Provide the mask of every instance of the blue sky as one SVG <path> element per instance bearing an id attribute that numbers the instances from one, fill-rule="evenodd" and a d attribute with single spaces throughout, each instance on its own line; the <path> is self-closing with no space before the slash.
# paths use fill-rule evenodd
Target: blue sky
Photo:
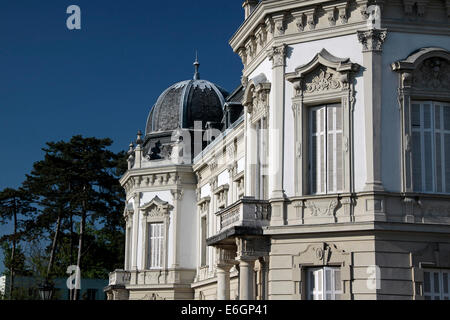
<path id="1" fill-rule="evenodd" d="M 242 66 L 239 58 L 230 48 L 228 41 L 243 21 L 242 0 L 227 1 L 193 0 L 189 1 L 107 0 L 1 0 L 0 5 L 0 139 L 2 152 L 0 158 L 0 189 L 19 186 L 35 161 L 41 160 L 43 153 L 41 149 L 47 141 L 67 140 L 75 134 L 99 137 L 111 137 L 114 141 L 113 150 L 126 149 L 138 129 L 144 130 L 148 112 L 162 91 L 175 82 L 192 78 L 195 50 L 199 51 L 201 76 L 231 91 L 239 84 Z M 67 7 L 74 4 L 81 8 L 81 30 L 69 31 L 66 26 Z M 8 227 L 0 226 L 0 234 L 8 232 Z"/>

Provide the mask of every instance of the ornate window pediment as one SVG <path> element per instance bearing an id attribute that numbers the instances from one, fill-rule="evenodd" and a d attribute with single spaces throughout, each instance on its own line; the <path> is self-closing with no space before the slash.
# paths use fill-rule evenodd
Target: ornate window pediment
<path id="1" fill-rule="evenodd" d="M 140 208 L 145 216 L 148 218 L 152 218 L 156 219 L 159 218 L 162 220 L 165 218 L 174 207 L 167 202 L 166 202 L 162 200 L 157 196 L 155 196 L 151 201 L 144 205 Z"/>
<path id="2" fill-rule="evenodd" d="M 296 96 L 302 95 L 321 94 L 326 92 L 339 91 L 349 89 L 349 83 L 350 81 L 349 74 L 359 71 L 359 65 L 351 62 L 349 58 L 338 58 L 329 53 L 326 49 L 321 49 L 323 50 L 319 53 L 308 63 L 295 69 L 296 71 L 287 75 L 287 80 L 294 83 L 295 93 Z"/>
<path id="3" fill-rule="evenodd" d="M 430 47 L 428 48 L 423 48 L 412 54 L 404 60 L 398 61 L 392 64 L 392 70 L 398 72 L 402 75 L 400 84 L 401 88 L 411 89 L 417 93 L 425 93 L 426 91 L 430 91 L 434 92 L 433 95 L 441 93 L 448 96 L 450 91 L 450 52 L 441 48 Z"/>
<path id="4" fill-rule="evenodd" d="M 262 117 L 267 117 L 269 113 L 269 99 L 271 87 L 271 83 L 268 82 L 266 77 L 264 74 L 260 74 L 248 82 L 246 89 L 244 94 L 243 105 L 247 107 L 247 111 L 252 114 L 252 122 L 256 121 Z"/>

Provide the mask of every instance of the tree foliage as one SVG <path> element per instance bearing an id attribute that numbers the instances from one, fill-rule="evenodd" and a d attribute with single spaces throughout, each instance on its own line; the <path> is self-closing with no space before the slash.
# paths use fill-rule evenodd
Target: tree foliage
<path id="1" fill-rule="evenodd" d="M 118 181 L 119 177 L 127 170 L 126 152 L 114 153 L 108 149 L 112 144 L 111 139 L 86 138 L 79 135 L 73 137 L 68 141 L 48 142 L 43 150 L 45 154 L 43 159 L 35 163 L 31 172 L 27 175 L 20 192 L 21 202 L 16 205 L 19 211 L 17 222 L 17 234 L 3 237 L 3 242 L 12 240 L 44 244 L 44 252 L 34 252 L 23 262 L 28 261 L 34 274 L 44 277 L 67 277 L 66 271 L 68 266 L 76 264 L 80 265 L 82 278 L 107 278 L 108 272 L 123 266 L 124 254 L 124 222 L 122 216 L 125 194 Z M 12 208 L 11 195 L 17 196 L 14 189 L 6 189 L 0 193 L 0 222 L 11 221 Z M 21 261 L 16 262 L 19 269 L 21 268 Z M 47 261 L 47 267 L 43 267 L 43 261 Z"/>

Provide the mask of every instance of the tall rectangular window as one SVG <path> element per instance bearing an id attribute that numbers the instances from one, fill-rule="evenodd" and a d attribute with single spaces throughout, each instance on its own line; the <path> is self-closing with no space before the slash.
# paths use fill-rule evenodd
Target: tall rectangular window
<path id="1" fill-rule="evenodd" d="M 450 105 L 446 103 L 429 101 L 425 102 L 416 102 L 412 102 L 412 114 L 411 118 L 412 138 L 413 183 L 415 192 L 443 193 L 450 193 Z"/>
<path id="2" fill-rule="evenodd" d="M 321 268 L 311 268 L 306 271 L 307 275 L 307 279 L 306 283 L 307 289 L 307 300 L 339 300 L 342 293 L 341 272 L 339 267 L 323 267 Z"/>
<path id="3" fill-rule="evenodd" d="M 132 228 L 130 227 L 127 228 L 126 237 L 126 248 L 127 264 L 125 268 L 128 269 L 132 268 L 131 267 L 132 251 Z"/>
<path id="4" fill-rule="evenodd" d="M 207 264 L 207 249 L 208 249 L 206 244 L 207 232 L 207 220 L 206 216 L 205 216 L 201 218 L 201 266 L 206 266 Z"/>
<path id="5" fill-rule="evenodd" d="M 342 110 L 340 104 L 327 105 L 311 108 L 310 113 L 310 178 L 311 194 L 317 194 L 335 193 L 343 190 L 343 127 Z"/>
<path id="6" fill-rule="evenodd" d="M 149 250 L 148 265 L 150 269 L 155 269 L 162 268 L 163 264 L 163 244 L 164 238 L 163 229 L 164 223 L 149 223 Z"/>
<path id="7" fill-rule="evenodd" d="M 423 293 L 425 300 L 450 300 L 450 270 L 428 270 L 424 272 Z"/>

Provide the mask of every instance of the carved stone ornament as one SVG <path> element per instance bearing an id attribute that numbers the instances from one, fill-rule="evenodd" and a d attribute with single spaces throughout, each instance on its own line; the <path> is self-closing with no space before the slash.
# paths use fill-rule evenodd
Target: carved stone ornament
<path id="1" fill-rule="evenodd" d="M 413 81 L 412 83 L 413 87 L 420 89 L 441 90 L 450 90 L 450 62 L 441 58 L 431 58 L 424 61 L 420 67 L 413 72 Z"/>
<path id="2" fill-rule="evenodd" d="M 310 215 L 312 216 L 321 217 L 334 216 L 336 208 L 338 207 L 339 203 L 338 199 L 333 199 L 325 205 L 321 203 L 320 204 L 316 201 L 312 200 L 310 200 L 306 202 L 306 206 L 310 211 Z"/>
<path id="3" fill-rule="evenodd" d="M 430 47 L 428 48 L 423 48 L 412 54 L 404 60 L 398 61 L 392 64 L 392 70 L 400 73 L 401 77 L 401 82 L 400 84 L 402 88 L 412 88 L 413 90 L 434 92 L 439 91 L 448 93 L 450 89 L 450 52 L 441 48 Z"/>
<path id="4" fill-rule="evenodd" d="M 340 80 L 338 79 L 338 75 L 332 71 L 327 68 L 320 67 L 311 78 L 311 80 L 306 82 L 306 92 L 311 93 L 316 92 L 320 92 L 339 89 L 342 85 Z"/>
<path id="5" fill-rule="evenodd" d="M 257 258 L 263 256 L 269 255 L 270 249 L 270 239 L 262 237 L 255 238 L 236 238 L 237 254 L 238 258 L 242 259 L 249 258 Z"/>
<path id="6" fill-rule="evenodd" d="M 266 76 L 263 74 L 261 74 L 250 80 L 246 89 L 244 93 L 243 105 L 247 107 L 247 112 L 252 113 L 252 120 L 257 120 L 263 116 L 268 117 L 269 101 L 269 97 L 271 88 L 271 84 L 267 80 Z"/>
<path id="7" fill-rule="evenodd" d="M 335 57 L 326 50 L 324 49 L 314 57 L 308 64 L 298 67 L 293 73 L 287 74 L 287 80 L 293 83 L 295 92 L 295 96 L 299 96 L 303 94 L 320 94 L 329 91 L 340 91 L 344 89 L 348 89 L 350 80 L 349 74 L 357 72 L 359 69 L 359 65 L 350 62 L 349 58 L 345 59 Z"/>
<path id="8" fill-rule="evenodd" d="M 285 65 L 286 45 L 284 44 L 279 46 L 273 47 L 269 50 L 268 55 L 269 58 L 273 65 L 273 68 L 282 66 L 286 66 Z"/>
<path id="9" fill-rule="evenodd" d="M 328 265 L 332 263 L 348 264 L 350 255 L 346 252 L 338 249 L 336 245 L 324 242 L 320 244 L 309 245 L 305 251 L 299 253 L 297 260 L 307 262 L 307 264 L 322 265 Z M 293 262 L 296 264 L 296 261 Z"/>
<path id="10" fill-rule="evenodd" d="M 173 210 L 174 207 L 167 202 L 166 202 L 162 200 L 157 196 L 155 196 L 151 201 L 144 205 L 140 207 L 140 208 L 145 216 L 149 218 L 163 218 L 167 215 L 168 215 L 171 210 Z"/>
<path id="11" fill-rule="evenodd" d="M 368 52 L 373 51 L 378 52 L 382 51 L 382 47 L 387 36 L 387 29 L 370 29 L 372 30 L 361 31 L 357 31 L 358 36 L 358 40 L 362 43 L 363 47 L 363 52 Z"/>
<path id="12" fill-rule="evenodd" d="M 247 53 L 245 48 L 241 47 L 238 51 L 239 52 L 237 52 L 241 59 L 242 61 L 243 66 L 244 64 L 244 68 L 247 64 Z"/>

